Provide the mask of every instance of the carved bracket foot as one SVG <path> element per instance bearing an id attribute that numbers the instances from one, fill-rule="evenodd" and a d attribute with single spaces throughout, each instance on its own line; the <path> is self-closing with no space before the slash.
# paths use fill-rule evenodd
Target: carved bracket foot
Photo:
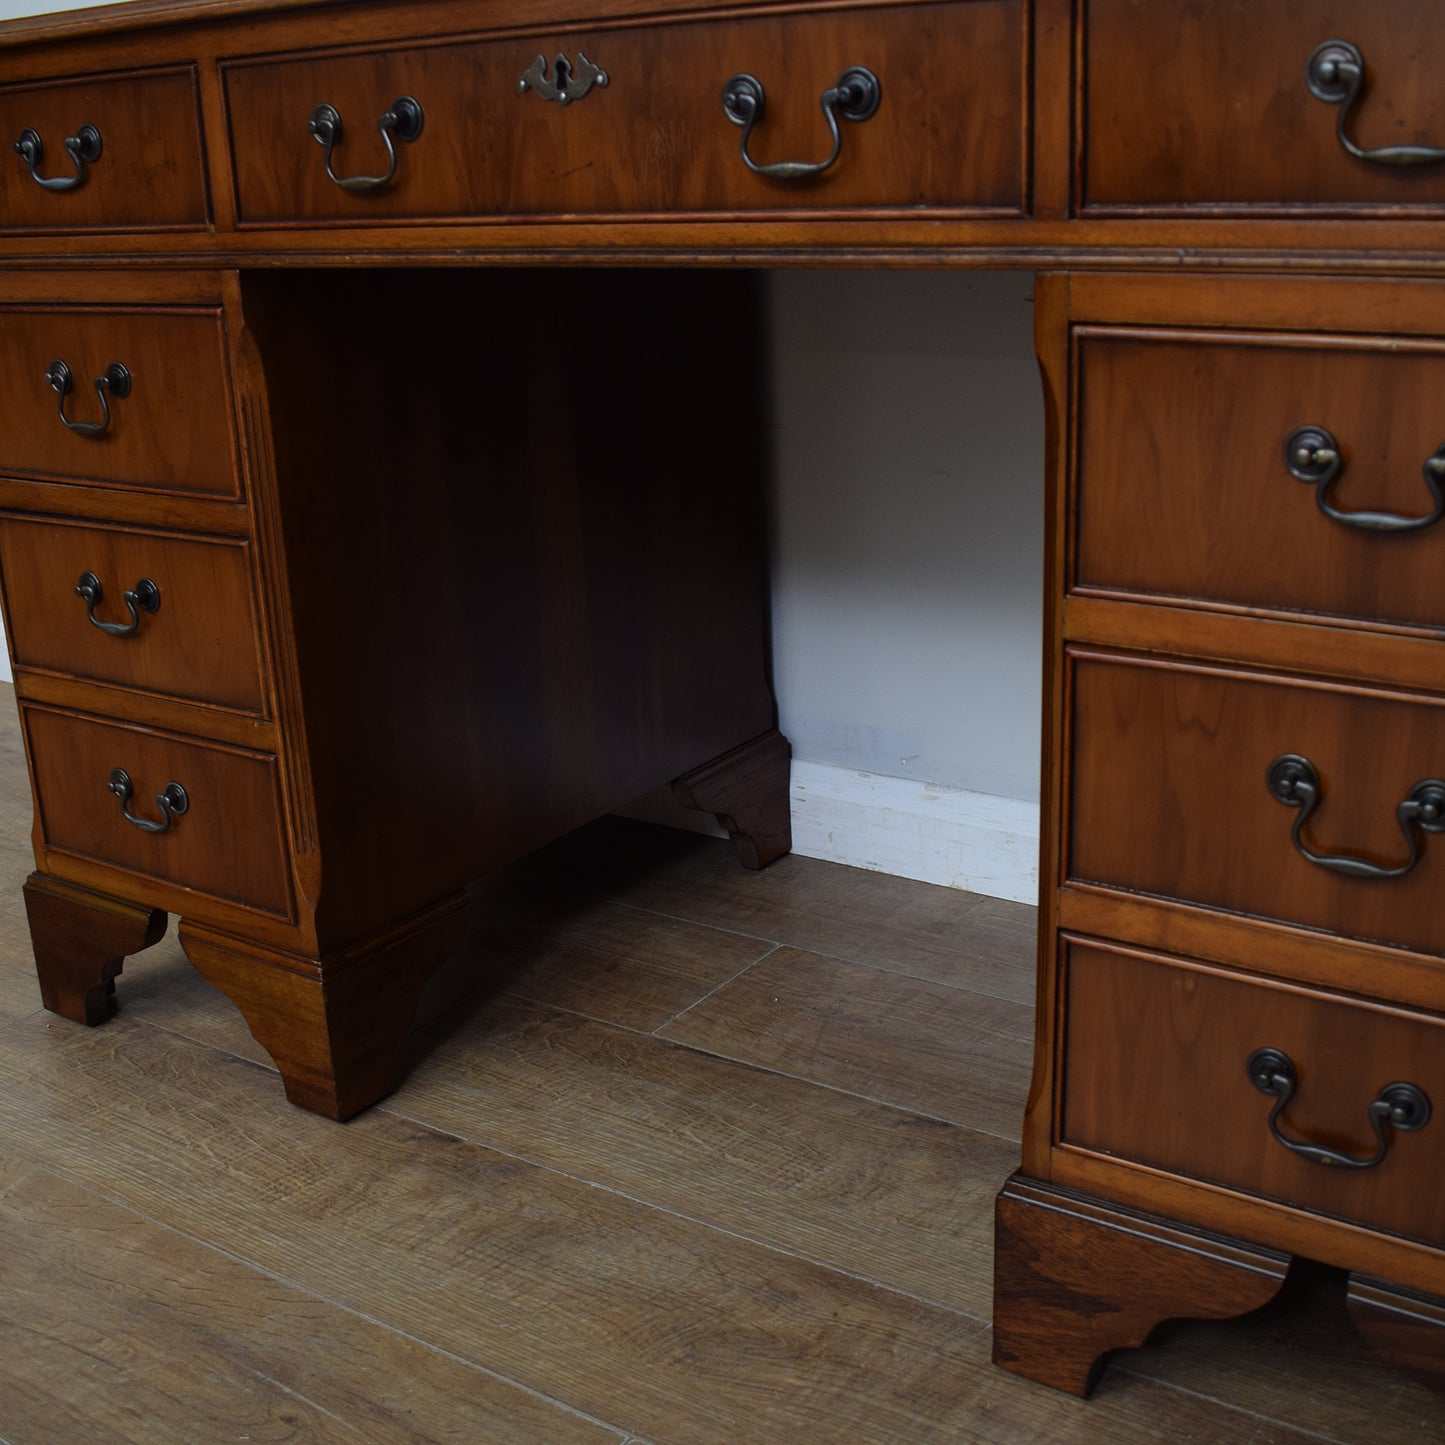
<path id="1" fill-rule="evenodd" d="M 994 1363 L 1078 1396 L 1086 1396 L 1097 1382 L 1109 1351 L 1142 1344 L 1156 1325 L 1169 1318 L 1229 1318 L 1268 1304 L 1284 1281 L 1290 1257 L 1014 1175 L 997 1197 L 995 1238 Z"/>
<path id="2" fill-rule="evenodd" d="M 1381 1361 L 1392 1365 L 1438 1391 L 1445 1391 L 1445 1299 L 1419 1293 L 1379 1280 L 1353 1274 L 1347 1287 L 1346 1304 L 1352 1324 Z"/>
<path id="3" fill-rule="evenodd" d="M 281 1074 L 288 1099 L 295 1105 L 337 1120 L 345 1120 L 389 1094 L 397 1084 L 399 1046 L 412 1023 L 421 991 L 434 971 L 465 942 L 468 920 L 468 895 L 458 891 L 387 930 L 319 959 L 305 958 L 183 922 L 179 940 L 196 969 L 239 1008 L 256 1040 L 268 1051 Z"/>
<path id="4" fill-rule="evenodd" d="M 736 844 L 743 867 L 762 868 L 791 850 L 790 775 L 791 748 L 787 740 L 775 729 L 674 780 L 672 787 L 675 797 L 687 808 L 712 813 Z"/>
<path id="5" fill-rule="evenodd" d="M 121 972 L 125 958 L 159 942 L 167 928 L 165 911 L 146 908 L 36 872 L 30 875 L 23 889 L 42 1000 L 47 1010 L 92 1027 L 105 1021 L 113 1011 L 114 980 Z"/>

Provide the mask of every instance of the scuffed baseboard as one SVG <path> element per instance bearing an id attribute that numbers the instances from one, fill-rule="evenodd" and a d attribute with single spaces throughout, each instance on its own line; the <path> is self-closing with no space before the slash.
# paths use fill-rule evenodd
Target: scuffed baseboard
<path id="1" fill-rule="evenodd" d="M 1038 804 L 794 759 L 791 773 L 793 848 L 796 853 L 1015 901 L 1036 904 L 1038 892 L 1039 811 Z"/>
<path id="2" fill-rule="evenodd" d="M 1009 900 L 1038 903 L 1039 806 L 1033 803 L 794 759 L 791 766 L 793 851 L 801 855 L 892 874 Z M 711 816 L 685 811 L 664 787 L 618 811 L 624 816 L 722 837 Z"/>

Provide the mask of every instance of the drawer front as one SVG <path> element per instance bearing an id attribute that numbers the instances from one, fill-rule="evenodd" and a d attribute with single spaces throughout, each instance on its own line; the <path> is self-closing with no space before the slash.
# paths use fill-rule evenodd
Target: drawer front
<path id="1" fill-rule="evenodd" d="M 100 310 L 13 306 L 0 308 L 0 373 L 8 382 L 0 391 L 0 468 L 6 475 L 116 485 L 177 493 L 236 497 L 238 472 L 221 312 L 209 310 Z M 126 370 L 129 391 L 122 396 L 107 382 L 104 408 L 95 385 L 117 362 Z M 63 398 L 48 380 L 56 361 L 64 362 L 71 380 Z M 81 426 L 105 429 L 78 432 L 65 423 Z"/>
<path id="2" fill-rule="evenodd" d="M 1363 61 L 1361 93 L 1344 116 L 1346 138 L 1365 153 L 1389 147 L 1445 147 L 1445 96 L 1437 82 L 1445 53 L 1445 16 L 1433 0 L 1246 0 L 1202 5 L 1195 0 L 1088 0 L 1083 9 L 1085 67 L 1080 141 L 1083 207 L 1175 212 L 1246 208 L 1278 213 L 1301 207 L 1343 213 L 1445 205 L 1445 168 L 1438 164 L 1398 165 L 1351 155 L 1336 136 L 1345 103 L 1317 99 L 1306 78 L 1311 55 L 1326 41 L 1350 41 Z"/>
<path id="3" fill-rule="evenodd" d="M 195 73 L 188 67 L 115 77 L 98 76 L 0 87 L 0 135 L 6 143 L 6 163 L 0 167 L 0 233 L 27 231 L 193 229 L 207 224 L 208 208 Z M 33 178 L 25 157 L 10 148 L 29 131 L 40 138 L 40 155 L 33 171 L 43 180 L 80 180 L 65 188 L 46 187 Z M 96 158 L 77 164 L 65 143 L 88 140 L 87 126 L 99 136 Z"/>
<path id="4" fill-rule="evenodd" d="M 247 541 L 236 539 L 202 538 L 0 514 L 0 581 L 15 666 L 73 676 L 254 713 L 264 708 Z M 99 583 L 99 599 L 76 593 L 87 573 Z M 95 623 L 129 631 L 108 633 Z"/>
<path id="5" fill-rule="evenodd" d="M 245 223 L 486 218 L 514 215 L 943 207 L 1017 212 L 1023 206 L 1024 40 L 1019 0 L 971 0 L 961 3 L 806 13 L 594 30 L 232 65 L 225 74 L 240 219 Z M 754 175 L 739 156 L 741 130 L 724 114 L 722 91 L 733 75 L 751 74 L 763 85 L 764 111 L 748 140 L 749 155 L 759 164 L 826 159 L 832 143 L 820 98 L 852 66 L 875 74 L 882 98 L 871 118 L 841 122 L 838 161 L 817 177 L 787 180 Z M 396 141 L 396 173 L 385 187 L 346 191 L 326 177 L 326 153 L 306 129 L 317 104 L 330 103 L 343 119 L 331 165 L 340 178 L 383 175 L 389 164 L 376 121 L 405 95 L 422 106 L 422 132 L 411 142 Z M 603 70 L 608 80 L 562 105 L 518 84 L 541 54 L 554 78 L 553 58 L 562 53 L 580 73 L 579 54 Z"/>
<path id="6" fill-rule="evenodd" d="M 1445 387 L 1445 345 L 1430 341 L 1083 328 L 1076 335 L 1081 394 L 1075 587 L 1211 600 L 1228 604 L 1445 628 L 1445 605 L 1437 582 L 1445 568 L 1445 521 L 1429 521 L 1445 503 Z M 1285 443 L 1303 427 L 1333 439 L 1340 464 L 1288 467 Z M 1384 519 L 1389 529 L 1363 524 Z"/>
<path id="7" fill-rule="evenodd" d="M 279 916 L 289 914 L 290 894 L 275 757 L 209 745 L 168 734 L 22 704 L 41 829 L 47 847 Z M 114 769 L 128 773 L 134 793 L 123 805 L 144 822 L 161 823 L 167 817 L 156 797 L 173 782 L 183 788 L 187 803 L 166 832 L 145 831 L 122 816 L 122 799 L 107 788 Z"/>
<path id="8" fill-rule="evenodd" d="M 1168 663 L 1084 655 L 1071 658 L 1069 878 L 1436 953 L 1445 949 L 1440 897 L 1445 886 L 1445 837 L 1402 822 L 1397 811 L 1420 783 L 1445 778 L 1445 703 L 1434 699 Z M 1273 762 L 1283 755 L 1303 756 L 1318 773 L 1314 811 L 1279 800 L 1266 781 Z M 1416 854 L 1416 864 L 1398 878 L 1354 877 L 1304 858 L 1291 834 L 1302 817 L 1299 844 L 1321 858 L 1355 858 L 1378 867 L 1399 867 Z"/>
<path id="9" fill-rule="evenodd" d="M 1074 941 L 1066 944 L 1066 1007 L 1060 1064 L 1063 1092 L 1060 1143 L 1434 1243 L 1445 1244 L 1445 1066 L 1445 1019 L 1368 1004 L 1195 964 Z M 1250 1080 L 1249 1060 L 1264 1048 L 1285 1056 L 1294 1082 L 1274 1124 L 1285 1140 L 1369 1161 L 1381 1153 L 1368 1108 L 1389 1086 L 1406 1083 L 1424 1094 L 1431 1115 L 1421 1128 L 1385 1128 L 1385 1156 L 1370 1168 L 1359 1168 L 1307 1158 L 1272 1135 L 1269 1118 L 1281 1095 L 1264 1093 Z"/>

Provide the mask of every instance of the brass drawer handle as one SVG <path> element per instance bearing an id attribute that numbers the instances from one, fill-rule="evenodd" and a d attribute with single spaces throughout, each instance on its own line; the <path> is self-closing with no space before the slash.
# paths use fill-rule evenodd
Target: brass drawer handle
<path id="1" fill-rule="evenodd" d="M 189 799 L 185 789 L 178 782 L 170 781 L 162 791 L 154 796 L 163 818 L 159 822 L 140 818 L 130 813 L 127 806 L 134 793 L 132 781 L 124 769 L 116 768 L 110 774 L 106 788 L 119 799 L 122 815 L 127 822 L 144 832 L 158 834 L 168 832 L 172 827 L 175 819 L 188 811 Z"/>
<path id="2" fill-rule="evenodd" d="M 1413 145 L 1362 149 L 1347 134 L 1346 128 L 1350 113 L 1363 88 L 1365 65 L 1360 49 L 1348 41 L 1329 40 L 1318 45 L 1309 57 L 1306 70 L 1307 85 L 1312 94 L 1323 102 L 1340 106 L 1336 129 L 1339 144 L 1352 156 L 1368 163 L 1401 167 L 1434 164 L 1445 159 L 1445 149 Z"/>
<path id="3" fill-rule="evenodd" d="M 55 191 L 64 191 L 79 187 L 86 179 L 86 165 L 95 163 L 100 157 L 102 150 L 102 136 L 94 124 L 82 124 L 75 136 L 64 138 L 63 145 L 75 168 L 73 176 L 42 177 L 37 172 L 44 153 L 42 138 L 32 127 L 24 129 L 12 146 L 25 163 L 32 179 L 43 188 Z"/>
<path id="4" fill-rule="evenodd" d="M 366 191 L 384 188 L 395 177 L 399 157 L 392 139 L 408 142 L 413 141 L 422 133 L 424 118 L 420 104 L 411 96 L 402 96 L 395 101 L 390 109 L 379 117 L 376 123 L 388 155 L 389 165 L 384 175 L 340 177 L 333 171 L 332 160 L 334 148 L 342 138 L 342 118 L 334 106 L 323 102 L 315 108 L 308 122 L 308 131 L 325 152 L 325 169 L 327 177 L 340 188 L 349 191 Z"/>
<path id="5" fill-rule="evenodd" d="M 112 362 L 102 375 L 94 379 L 93 386 L 101 404 L 102 420 L 98 423 L 75 422 L 65 416 L 65 399 L 74 384 L 72 372 L 64 360 L 56 360 L 51 363 L 44 376 L 45 383 L 58 395 L 57 409 L 59 417 L 68 430 L 80 435 L 97 436 L 106 432 L 111 422 L 111 413 L 108 402 L 108 395 L 123 399 L 129 395 L 132 385 L 131 375 L 122 363 Z"/>
<path id="6" fill-rule="evenodd" d="M 1437 522 L 1445 513 L 1445 443 L 1424 460 L 1422 470 L 1425 483 L 1433 502 L 1432 510 L 1416 518 L 1376 511 L 1342 511 L 1331 504 L 1328 497 L 1329 490 L 1344 470 L 1342 455 L 1334 437 L 1326 428 L 1312 425 L 1296 428 L 1284 442 L 1284 463 L 1293 477 L 1316 487 L 1316 503 L 1322 513 L 1336 522 L 1363 530 L 1385 532 L 1403 532 L 1423 530 Z"/>
<path id="7" fill-rule="evenodd" d="M 1356 1169 L 1373 1168 L 1384 1162 L 1391 1140 L 1386 1128 L 1402 1131 L 1415 1131 L 1425 1126 L 1431 1115 L 1430 1099 L 1417 1087 L 1408 1083 L 1396 1083 L 1385 1086 L 1368 1106 L 1367 1114 L 1377 1141 L 1376 1154 L 1362 1158 L 1321 1146 L 1290 1139 L 1281 1131 L 1279 1117 L 1297 1090 L 1297 1072 L 1293 1062 L 1279 1049 L 1264 1048 L 1253 1051 L 1247 1062 L 1248 1075 L 1255 1088 L 1276 1099 L 1267 1121 L 1272 1136 L 1288 1150 L 1314 1163 Z"/>
<path id="8" fill-rule="evenodd" d="M 103 594 L 102 583 L 96 574 L 88 570 L 81 574 L 73 592 L 85 601 L 88 620 L 94 627 L 111 636 L 128 636 L 137 632 L 140 625 L 140 613 L 154 614 L 159 609 L 161 598 L 158 586 L 150 579 L 144 577 L 138 580 L 133 589 L 126 589 L 121 595 L 129 611 L 130 623 L 104 622 L 97 618 L 94 610 L 101 601 Z"/>
<path id="9" fill-rule="evenodd" d="M 1429 778 L 1417 784 L 1396 808 L 1396 816 L 1408 847 L 1408 857 L 1402 864 L 1391 866 L 1379 865 L 1351 855 L 1322 855 L 1314 852 L 1302 841 L 1302 829 L 1321 801 L 1321 787 L 1317 770 L 1306 757 L 1285 753 L 1273 760 L 1267 772 L 1266 783 L 1271 794 L 1282 804 L 1300 810 L 1292 828 L 1293 846 L 1306 861 L 1336 873 L 1355 878 L 1377 880 L 1402 877 L 1412 870 L 1421 857 L 1415 829 L 1433 833 L 1445 832 L 1445 782 Z"/>
<path id="10" fill-rule="evenodd" d="M 750 74 L 732 76 L 724 88 L 722 102 L 728 120 L 743 128 L 740 146 L 741 159 L 753 173 L 770 178 L 795 179 L 815 176 L 829 169 L 838 159 L 841 149 L 841 137 L 836 114 L 852 122 L 867 121 L 876 111 L 881 99 L 881 89 L 877 78 L 866 68 L 852 66 L 843 72 L 835 86 L 823 92 L 820 103 L 832 137 L 832 153 L 822 162 L 779 162 L 759 166 L 748 154 L 748 142 L 754 127 L 764 116 L 765 94 L 762 84 Z"/>

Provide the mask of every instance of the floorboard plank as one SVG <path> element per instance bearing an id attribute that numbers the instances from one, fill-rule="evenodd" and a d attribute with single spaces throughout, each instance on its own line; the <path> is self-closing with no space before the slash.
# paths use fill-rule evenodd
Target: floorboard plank
<path id="1" fill-rule="evenodd" d="M 316 1445 L 409 1445 L 415 1442 L 478 1440 L 555 1445 L 617 1445 L 623 1435 L 258 1272 L 43 1172 L 0 1155 L 0 1427 L 16 1440 L 192 1445 L 197 1441 L 312 1442 Z"/>
<path id="2" fill-rule="evenodd" d="M 777 951 L 662 1029 L 659 1036 L 732 1058 L 778 1070 L 1010 1139 L 1018 1140 L 1032 1064 L 1032 1009 L 1023 1005 L 787 947 Z"/>
<path id="3" fill-rule="evenodd" d="M 512 874 L 485 880 L 473 890 L 473 924 L 466 948 L 423 1001 L 422 1018 L 443 1010 L 449 998 L 448 985 L 459 972 L 464 989 L 474 993 L 478 981 L 520 996 L 649 1033 L 769 952 L 773 942 L 618 905 L 582 889 L 540 885 Z"/>
<path id="4" fill-rule="evenodd" d="M 1035 913 L 1032 907 L 796 855 L 787 856 L 759 873 L 739 869 L 731 845 L 718 839 L 675 832 L 609 817 L 522 862 L 517 870 L 577 887 L 585 884 L 619 902 L 940 983 L 1032 1003 L 1035 984 Z"/>
<path id="5" fill-rule="evenodd" d="M 1017 1147 L 1008 1142 L 533 1004 L 503 1000 L 472 1016 L 453 1036 L 429 1044 L 411 1077 L 385 1108 L 744 1235 L 986 1319 L 991 1312 L 993 1196 L 1019 1161 Z"/>
<path id="6" fill-rule="evenodd" d="M 277 1102 L 272 1078 L 247 1063 L 119 1018 L 98 1031 L 28 1020 L 0 1027 L 0 1139 L 7 1149 L 130 1208 L 141 1199 L 157 1222 L 210 1241 L 287 1282 L 424 1343 L 485 1366 L 586 1414 L 669 1445 L 715 1445 L 719 1442 L 915 1445 L 954 1439 L 1014 1445 L 1038 1440 L 1153 1441 L 1167 1418 L 1174 1438 L 1286 1445 L 1305 1436 L 1153 1382 L 1121 1375 L 1101 1405 L 1089 1406 L 991 1368 L 986 1331 L 975 1322 L 373 1110 L 343 1129 Z"/>

